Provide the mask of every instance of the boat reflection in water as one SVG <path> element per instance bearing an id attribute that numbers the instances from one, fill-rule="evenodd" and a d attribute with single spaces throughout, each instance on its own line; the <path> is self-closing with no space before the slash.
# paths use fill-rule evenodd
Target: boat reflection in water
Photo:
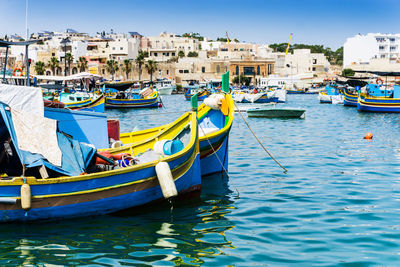
<path id="1" fill-rule="evenodd" d="M 29 264 L 33 265 L 58 264 L 81 265 L 85 264 L 130 265 L 150 264 L 149 265 L 183 264 L 200 265 L 215 257 L 235 248 L 224 233 L 236 226 L 229 220 L 229 215 L 235 207 L 234 202 L 235 193 L 230 190 L 228 184 L 229 177 L 219 174 L 203 178 L 201 198 L 180 202 L 177 198 L 170 203 L 165 202 L 135 211 L 128 215 L 121 215 L 103 216 L 53 222 L 45 227 L 39 223 L 33 223 L 28 225 L 18 224 L 10 224 L 0 230 L 3 242 L 0 244 L 0 248 L 4 257 L 13 260 L 7 260 L 7 265 L 16 265 Z"/>

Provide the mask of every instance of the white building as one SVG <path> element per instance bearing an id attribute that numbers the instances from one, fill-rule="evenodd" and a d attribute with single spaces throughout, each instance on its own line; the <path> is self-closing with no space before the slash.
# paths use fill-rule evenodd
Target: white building
<path id="1" fill-rule="evenodd" d="M 344 45 L 344 51 L 343 68 L 351 68 L 355 65 L 367 65 L 376 59 L 380 59 L 387 62 L 387 64 L 396 63 L 399 59 L 400 52 L 399 48 L 400 44 L 400 34 L 389 34 L 373 33 L 369 33 L 366 35 L 357 35 L 353 37 L 348 38 Z"/>
<path id="2" fill-rule="evenodd" d="M 290 54 L 286 54 L 283 69 L 276 69 L 275 73 L 276 72 L 282 75 L 295 75 L 309 73 L 316 74 L 320 73 L 324 73 L 328 71 L 330 67 L 330 63 L 329 62 L 323 53 L 311 53 L 310 49 L 296 49 Z"/>

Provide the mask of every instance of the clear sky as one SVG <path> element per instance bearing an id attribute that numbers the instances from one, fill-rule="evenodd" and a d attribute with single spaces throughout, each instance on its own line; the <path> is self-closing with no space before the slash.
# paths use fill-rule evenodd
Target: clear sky
<path id="1" fill-rule="evenodd" d="M 400 0 L 265 0 L 114 0 L 29 0 L 29 8 L 28 17 L 30 33 L 44 30 L 63 31 L 67 28 L 71 28 L 81 32 L 86 32 L 91 34 L 112 29 L 117 32 L 137 31 L 143 35 L 152 36 L 165 31 L 181 34 L 185 32 L 198 32 L 202 35 L 211 38 L 224 37 L 227 30 L 230 38 L 236 38 L 242 41 L 262 43 L 287 42 L 291 32 L 294 33 L 292 43 L 322 44 L 335 49 L 343 45 L 347 38 L 359 33 L 364 34 L 370 32 L 393 33 L 400 33 Z M 0 0 L 0 35 L 19 33 L 25 37 L 25 0 Z"/>

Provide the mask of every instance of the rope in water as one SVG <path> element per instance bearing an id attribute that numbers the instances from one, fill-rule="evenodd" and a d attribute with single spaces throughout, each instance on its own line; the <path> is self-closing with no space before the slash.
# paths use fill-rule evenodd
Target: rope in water
<path id="1" fill-rule="evenodd" d="M 265 147 L 259 139 L 246 120 L 242 114 L 239 108 L 234 101 L 234 104 L 238 112 L 241 116 L 243 120 L 257 141 L 264 150 L 271 158 L 272 159 L 283 169 L 285 174 L 289 171 L 277 161 L 274 157 Z"/>

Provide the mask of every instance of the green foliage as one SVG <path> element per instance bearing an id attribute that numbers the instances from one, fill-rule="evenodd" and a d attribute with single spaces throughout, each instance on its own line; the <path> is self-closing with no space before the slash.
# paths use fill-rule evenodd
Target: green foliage
<path id="1" fill-rule="evenodd" d="M 86 70 L 88 66 L 88 62 L 86 58 L 84 57 L 79 57 L 78 62 L 78 67 L 80 71 L 81 72 L 85 72 L 85 70 Z"/>
<path id="2" fill-rule="evenodd" d="M 145 62 L 144 58 L 146 57 L 146 52 L 148 57 L 148 52 L 142 51 L 144 50 L 139 50 L 139 52 L 137 58 L 136 57 L 135 62 L 138 66 L 138 74 L 139 78 L 138 76 L 139 82 L 141 79 L 141 75 L 142 67 Z"/>
<path id="3" fill-rule="evenodd" d="M 181 92 L 183 87 L 181 86 L 183 85 L 177 84 L 176 86 L 176 90 L 177 92 Z"/>
<path id="4" fill-rule="evenodd" d="M 347 68 L 348 69 L 343 69 L 342 72 L 342 76 L 346 76 L 346 77 L 350 76 L 354 76 L 355 72 L 351 69 Z"/>
<path id="5" fill-rule="evenodd" d="M 178 53 L 178 57 L 185 57 L 185 55 L 184 51 L 180 50 Z"/>
<path id="6" fill-rule="evenodd" d="M 112 80 L 114 80 L 114 76 L 115 72 L 119 70 L 118 62 L 114 60 L 108 60 L 106 64 L 106 68 L 107 72 L 110 72 L 108 73 L 112 74 Z"/>
<path id="7" fill-rule="evenodd" d="M 227 38 L 219 37 L 218 37 L 216 41 L 224 42 L 228 42 L 228 39 Z"/>
<path id="8" fill-rule="evenodd" d="M 59 60 L 55 57 L 51 57 L 50 61 L 49 61 L 48 65 L 51 69 L 54 76 L 55 74 L 55 70 L 58 66 L 59 68 Z"/>
<path id="9" fill-rule="evenodd" d="M 35 63 L 35 67 L 34 68 L 37 74 L 39 75 L 43 75 L 45 72 L 45 66 L 44 62 L 40 61 L 39 61 Z"/>
<path id="10" fill-rule="evenodd" d="M 187 56 L 190 57 L 198 57 L 198 53 L 193 51 L 192 53 L 192 51 L 188 53 Z"/>
<path id="11" fill-rule="evenodd" d="M 329 47 L 326 48 L 322 45 L 318 45 L 296 44 L 291 44 L 289 47 L 289 52 L 292 53 L 294 49 L 310 49 L 311 53 L 323 53 L 331 64 L 338 64 L 343 62 L 343 47 L 338 48 L 336 51 L 332 51 Z M 274 50 L 274 52 L 286 52 L 287 44 L 288 43 L 275 43 L 268 46 Z"/>
<path id="12" fill-rule="evenodd" d="M 123 61 L 123 65 L 122 70 L 125 72 L 126 76 L 127 81 L 129 77 L 129 73 L 133 70 L 133 66 L 131 61 L 130 59 L 126 59 Z"/>
<path id="13" fill-rule="evenodd" d="M 172 57 L 166 61 L 169 63 L 178 62 L 179 58 L 178 56 L 174 56 Z"/>
<path id="14" fill-rule="evenodd" d="M 65 58 L 65 59 L 68 64 L 68 69 L 70 73 L 70 68 L 71 70 L 70 66 L 74 58 L 73 57 L 71 53 L 66 53 Z"/>
<path id="15" fill-rule="evenodd" d="M 243 84 L 247 86 L 250 84 L 251 80 L 251 78 L 243 75 L 240 75 L 240 84 Z M 235 84 L 239 84 L 239 76 L 235 76 L 232 81 Z"/>
<path id="16" fill-rule="evenodd" d="M 152 60 L 148 60 L 145 66 L 145 67 L 150 75 L 150 79 L 152 82 L 153 74 L 157 69 L 157 64 L 156 62 Z"/>
<path id="17" fill-rule="evenodd" d="M 185 33 L 181 36 L 184 37 L 193 38 L 199 40 L 199 41 L 203 41 L 204 39 L 205 38 L 198 33 Z"/>

